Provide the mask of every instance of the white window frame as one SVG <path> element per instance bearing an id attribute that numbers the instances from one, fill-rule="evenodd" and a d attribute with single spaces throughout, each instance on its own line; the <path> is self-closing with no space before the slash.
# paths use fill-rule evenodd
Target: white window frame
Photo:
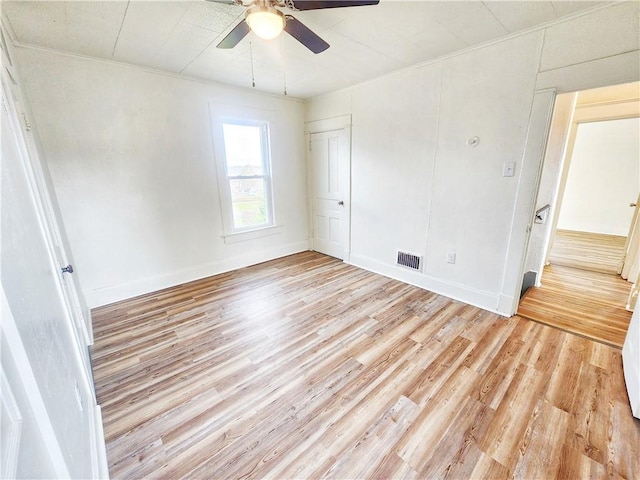
<path id="1" fill-rule="evenodd" d="M 257 115 L 212 115 L 214 148 L 216 163 L 223 226 L 224 230 L 223 237 L 226 243 L 233 243 L 279 233 L 281 228 L 276 225 L 272 183 L 273 183 L 271 164 L 271 146 L 269 120 Z M 256 126 L 261 128 L 261 141 L 264 175 L 241 176 L 229 175 L 227 164 L 223 128 L 225 124 L 248 126 Z M 231 180 L 245 178 L 259 178 L 264 180 L 266 205 L 266 222 L 260 225 L 243 227 L 235 227 L 233 213 L 233 202 L 231 192 Z"/>

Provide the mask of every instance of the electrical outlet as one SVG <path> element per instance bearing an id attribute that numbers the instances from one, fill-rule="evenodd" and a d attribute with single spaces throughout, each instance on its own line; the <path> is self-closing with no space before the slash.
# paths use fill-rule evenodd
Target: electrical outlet
<path id="1" fill-rule="evenodd" d="M 456 260 L 456 253 L 454 252 L 448 252 L 447 255 L 447 263 L 451 264 L 455 264 Z"/>

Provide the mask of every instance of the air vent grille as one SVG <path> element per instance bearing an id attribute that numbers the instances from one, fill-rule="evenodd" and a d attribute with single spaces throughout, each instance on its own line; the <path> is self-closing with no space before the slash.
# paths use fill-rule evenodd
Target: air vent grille
<path id="1" fill-rule="evenodd" d="M 403 266 L 410 269 L 417 271 L 421 271 L 422 265 L 422 257 L 417 255 L 406 252 L 398 251 L 397 256 L 397 265 Z"/>

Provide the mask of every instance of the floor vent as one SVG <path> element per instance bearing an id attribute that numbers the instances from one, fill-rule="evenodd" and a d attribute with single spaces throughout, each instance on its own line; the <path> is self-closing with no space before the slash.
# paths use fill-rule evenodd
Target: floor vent
<path id="1" fill-rule="evenodd" d="M 416 271 L 421 271 L 422 265 L 422 257 L 417 255 L 412 254 L 407 252 L 398 251 L 397 256 L 397 265 L 403 266 Z"/>

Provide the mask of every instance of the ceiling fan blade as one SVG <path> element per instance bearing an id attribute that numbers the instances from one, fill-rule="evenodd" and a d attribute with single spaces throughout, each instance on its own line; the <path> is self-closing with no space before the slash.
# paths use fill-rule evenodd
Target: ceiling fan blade
<path id="1" fill-rule="evenodd" d="M 326 42 L 298 20 L 291 16 L 287 16 L 284 30 L 309 49 L 314 53 L 317 54 L 329 48 L 329 44 Z"/>
<path id="2" fill-rule="evenodd" d="M 378 5 L 380 0 L 294 0 L 294 5 L 296 9 L 301 11 L 308 10 L 313 10 L 331 8 L 350 7 L 359 6 Z"/>
<path id="3" fill-rule="evenodd" d="M 229 49 L 235 47 L 250 31 L 250 26 L 243 20 L 235 26 L 225 37 L 217 46 L 217 48 L 225 49 Z"/>

